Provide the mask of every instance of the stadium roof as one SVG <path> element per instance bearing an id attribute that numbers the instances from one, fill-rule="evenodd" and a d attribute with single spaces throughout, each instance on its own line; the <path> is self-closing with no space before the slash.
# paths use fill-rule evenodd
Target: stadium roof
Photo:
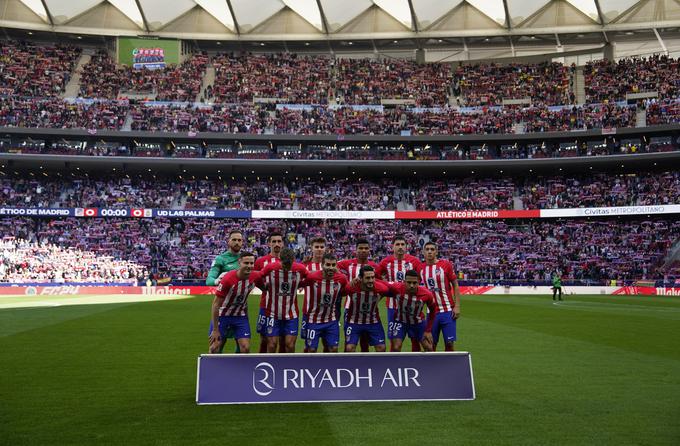
<path id="1" fill-rule="evenodd" d="M 0 27 L 97 35 L 151 35 L 189 39 L 242 40 L 281 40 L 404 39 L 600 32 L 680 27 L 680 0 L 282 0 L 0 0 Z"/>

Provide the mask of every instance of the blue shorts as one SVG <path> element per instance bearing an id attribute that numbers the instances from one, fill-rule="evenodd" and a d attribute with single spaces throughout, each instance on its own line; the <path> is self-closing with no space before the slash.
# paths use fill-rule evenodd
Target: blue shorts
<path id="1" fill-rule="evenodd" d="M 388 308 L 387 311 L 387 316 L 388 324 L 392 322 L 394 322 L 394 318 L 396 310 L 397 309 L 392 309 Z"/>
<path id="2" fill-rule="evenodd" d="M 227 339 L 234 338 L 234 330 L 230 328 L 223 332 L 220 330 L 221 335 L 223 339 Z M 212 332 L 213 328 L 213 323 L 211 319 L 209 329 L 209 336 Z"/>
<path id="3" fill-rule="evenodd" d="M 276 319 L 272 317 L 266 317 L 266 332 L 265 336 L 269 337 L 290 336 L 298 336 L 298 318 L 285 320 L 286 319 Z"/>
<path id="4" fill-rule="evenodd" d="M 256 332 L 261 335 L 263 336 L 265 335 L 266 321 L 265 310 L 264 308 L 260 308 L 258 315 L 256 328 Z"/>
<path id="5" fill-rule="evenodd" d="M 369 337 L 369 346 L 384 345 L 385 343 L 385 335 L 382 323 L 378 322 L 379 323 L 365 324 L 352 324 L 350 323 L 346 324 L 345 334 L 346 338 L 346 344 L 351 344 L 355 345 L 359 343 L 359 339 L 365 332 Z"/>
<path id="6" fill-rule="evenodd" d="M 219 330 L 222 337 L 225 338 L 228 332 L 231 331 L 235 339 L 242 339 L 251 337 L 249 321 L 247 316 L 221 316 L 219 319 Z"/>
<path id="7" fill-rule="evenodd" d="M 301 321 L 300 338 L 304 340 L 307 338 L 307 331 L 308 317 L 307 315 L 303 315 Z"/>
<path id="8" fill-rule="evenodd" d="M 442 313 L 437 313 L 432 327 L 433 343 L 436 345 L 439 339 L 439 333 L 441 332 L 446 343 L 456 341 L 457 337 L 456 324 L 457 321 L 453 318 L 452 312 L 440 312 Z"/>
<path id="9" fill-rule="evenodd" d="M 307 329 L 305 346 L 315 351 L 318 347 L 320 337 L 325 340 L 328 347 L 337 347 L 339 344 L 339 327 L 338 320 L 326 323 L 307 323 Z"/>
<path id="10" fill-rule="evenodd" d="M 404 323 L 406 322 L 393 321 L 393 330 L 390 331 L 389 336 L 390 339 L 399 339 L 404 340 L 407 334 L 409 338 L 414 338 L 418 340 L 422 340 L 425 332 L 426 322 L 422 321 L 421 323 L 414 324 Z"/>

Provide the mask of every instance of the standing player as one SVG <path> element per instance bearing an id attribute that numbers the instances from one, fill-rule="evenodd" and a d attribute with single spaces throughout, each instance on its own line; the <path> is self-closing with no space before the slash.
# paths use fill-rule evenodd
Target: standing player
<path id="1" fill-rule="evenodd" d="M 207 275 L 206 282 L 206 286 L 217 286 L 221 278 L 228 272 L 239 268 L 239 259 L 241 250 L 243 246 L 243 233 L 239 230 L 231 230 L 228 236 L 228 250 L 220 254 L 215 258 Z M 222 336 L 219 351 L 221 353 L 227 338 L 233 338 L 233 333 L 226 331 Z M 212 319 L 211 321 L 210 331 L 213 331 Z M 239 347 L 237 342 L 236 350 L 238 354 Z"/>
<path id="2" fill-rule="evenodd" d="M 414 270 L 419 271 L 421 267 L 421 263 L 419 259 L 406 253 L 407 244 L 405 237 L 401 235 L 397 235 L 393 240 L 393 255 L 387 257 L 380 262 L 376 275 L 381 278 L 389 282 L 403 282 L 405 278 L 405 272 L 409 270 Z M 388 327 L 388 336 L 397 331 L 399 327 L 395 327 L 394 314 L 396 305 L 393 298 L 388 297 L 386 301 L 387 305 Z M 412 351 L 420 351 L 420 340 L 411 337 Z"/>
<path id="3" fill-rule="evenodd" d="M 322 237 L 311 239 L 312 257 L 310 261 L 303 263 L 304 265 L 310 273 L 322 270 L 322 263 L 326 249 L 326 240 Z M 302 320 L 300 334 L 301 339 L 306 340 L 307 328 L 307 315 L 309 308 L 309 301 L 311 292 L 311 287 L 308 286 L 304 288 L 304 297 L 302 311 Z M 324 343 L 324 352 L 328 351 L 328 346 Z M 307 345 L 305 342 L 305 352 L 307 352 Z"/>
<path id="4" fill-rule="evenodd" d="M 231 230 L 228 236 L 228 250 L 218 255 L 214 260 L 208 273 L 206 280 L 206 286 L 216 286 L 223 275 L 228 272 L 239 268 L 239 262 L 240 252 L 243 246 L 243 233 L 239 230 Z"/>
<path id="5" fill-rule="evenodd" d="M 369 344 L 374 347 L 376 352 L 385 352 L 385 336 L 378 309 L 378 302 L 391 291 L 385 282 L 376 281 L 376 275 L 373 267 L 366 265 L 360 268 L 358 279 L 353 280 L 347 290 L 347 294 L 349 303 L 346 312 L 346 322 L 345 333 L 346 339 L 345 352 L 354 352 L 357 344 L 362 334 L 366 333 L 369 338 Z"/>
<path id="6" fill-rule="evenodd" d="M 294 262 L 294 251 L 289 248 L 284 248 L 281 252 L 280 262 L 270 264 L 262 270 L 262 277 L 258 283 L 259 288 L 267 290 L 265 305 L 267 348 L 267 353 L 275 353 L 280 343 L 279 336 L 285 336 L 285 352 L 294 353 L 298 330 L 298 312 L 297 291 L 301 283 L 306 277 L 308 273 L 306 269 L 302 264 Z"/>
<path id="7" fill-rule="evenodd" d="M 362 266 L 367 265 L 372 266 L 376 271 L 378 268 L 378 264 L 370 260 L 369 261 L 370 251 L 370 244 L 368 240 L 364 238 L 361 238 L 356 241 L 356 257 L 353 259 L 346 259 L 338 262 L 338 269 L 347 276 L 349 280 L 353 280 L 359 276 L 359 272 Z M 365 334 L 361 336 L 359 341 L 362 352 L 369 352 L 369 347 L 368 336 Z M 349 299 L 346 303 L 346 309 L 349 304 Z"/>
<path id="8" fill-rule="evenodd" d="M 426 288 L 419 285 L 420 280 L 418 272 L 414 270 L 408 270 L 405 274 L 405 282 L 393 283 L 388 284 L 396 305 L 395 318 L 394 332 L 390 333 L 391 351 L 401 352 L 403 340 L 408 332 L 410 339 L 418 339 L 425 351 L 433 351 L 432 327 L 435 317 L 434 295 Z M 429 310 L 429 314 L 426 324 L 423 310 L 426 304 Z"/>
<path id="9" fill-rule="evenodd" d="M 560 272 L 556 270 L 553 274 L 552 279 L 552 284 L 553 298 L 552 296 L 553 301 L 555 301 L 557 296 L 559 301 L 563 300 L 562 299 L 562 289 L 561 276 Z"/>
<path id="10" fill-rule="evenodd" d="M 421 282 L 435 295 L 436 318 L 432 329 L 433 341 L 435 350 L 439 339 L 440 331 L 444 339 L 446 351 L 454 351 L 454 343 L 456 339 L 456 322 L 460 314 L 460 293 L 456 274 L 450 261 L 438 258 L 438 249 L 436 244 L 428 241 L 424 246 L 425 265 L 421 269 L 420 274 Z"/>
<path id="11" fill-rule="evenodd" d="M 232 330 L 239 346 L 239 353 L 250 353 L 250 331 L 247 306 L 248 296 L 261 276 L 261 273 L 253 271 L 256 256 L 247 252 L 242 252 L 239 257 L 239 268 L 224 275 L 217 286 L 214 300 L 212 306 L 212 328 L 210 336 L 210 353 L 221 352 L 221 348 L 226 331 Z"/>
<path id="12" fill-rule="evenodd" d="M 323 270 L 311 273 L 304 282 L 310 292 L 309 299 L 307 330 L 307 335 L 305 340 L 306 352 L 315 353 L 318 348 L 319 339 L 323 340 L 324 344 L 328 346 L 329 352 L 337 352 L 339 341 L 338 308 L 336 304 L 346 292 L 348 285 L 348 279 L 342 274 L 337 272 L 337 259 L 331 253 L 323 256 Z"/>
<path id="13" fill-rule="evenodd" d="M 279 262 L 282 248 L 283 250 L 283 236 L 280 232 L 274 231 L 268 235 L 267 242 L 269 246 L 270 253 L 257 259 L 254 267 L 256 271 L 260 271 L 270 264 Z M 256 331 L 260 336 L 260 342 L 259 353 L 267 353 L 267 342 L 265 329 L 266 327 L 265 304 L 267 291 L 263 289 L 260 302 L 260 307 L 257 322 Z"/>

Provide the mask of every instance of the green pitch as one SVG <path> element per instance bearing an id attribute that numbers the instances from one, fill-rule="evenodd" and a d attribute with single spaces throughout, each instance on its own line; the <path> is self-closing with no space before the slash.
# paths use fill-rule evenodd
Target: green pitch
<path id="1" fill-rule="evenodd" d="M 464 296 L 457 348 L 472 352 L 477 398 L 475 402 L 387 403 L 342 403 L 236 406 L 195 406 L 196 355 L 206 351 L 210 298 L 205 296 L 176 301 L 0 310 L 0 445 L 113 444 L 317 445 L 386 444 L 392 445 L 497 444 L 680 444 L 680 299 L 671 297 L 569 297 L 560 305 L 553 305 L 550 297 Z M 251 319 L 254 327 L 257 299 L 252 300 Z M 233 351 L 232 340 L 226 350 Z M 256 351 L 258 338 L 252 340 Z"/>

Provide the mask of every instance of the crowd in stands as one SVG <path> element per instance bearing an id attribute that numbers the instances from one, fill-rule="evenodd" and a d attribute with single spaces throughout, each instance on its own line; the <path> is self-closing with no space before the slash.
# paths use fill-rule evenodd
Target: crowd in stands
<path id="1" fill-rule="evenodd" d="M 333 79 L 333 88 L 338 102 L 342 104 L 381 104 L 382 100 L 396 99 L 413 101 L 416 105 L 424 107 L 442 106 L 448 103 L 449 90 L 452 80 L 450 64 L 432 63 L 421 65 L 409 60 L 399 59 L 380 60 L 362 59 L 337 59 L 333 65 L 335 75 Z"/>
<path id="2" fill-rule="evenodd" d="M 71 230 L 56 221 L 44 226 L 43 240 L 49 239 L 53 241 L 35 241 L 35 234 L 27 231 L 25 227 L 20 227 L 12 235 L 12 220 L 6 219 L 0 222 L 0 226 L 3 238 L 0 242 L 0 282 L 24 283 L 28 282 L 79 283 L 120 283 L 125 282 L 136 284 L 148 276 L 147 268 L 133 260 L 126 260 L 100 253 L 96 245 L 96 234 L 88 234 L 78 241 L 68 236 L 60 236 L 56 233 L 61 229 Z M 108 234 L 112 240 L 120 240 L 125 234 Z M 64 244 L 68 240 L 68 245 Z"/>
<path id="3" fill-rule="evenodd" d="M 504 209 L 523 208 L 527 209 L 676 204 L 680 195 L 680 171 L 629 174 L 598 174 L 563 176 L 539 176 L 528 178 L 457 178 L 445 179 L 413 177 L 406 180 L 389 179 L 301 178 L 238 178 L 210 179 L 155 177 L 151 174 L 138 176 L 90 174 L 44 176 L 7 173 L 0 177 L 0 206 L 47 207 L 103 207 L 199 209 L 295 209 L 318 210 L 391 210 L 398 209 L 443 210 Z M 515 204 L 514 197 L 523 204 Z"/>
<path id="4" fill-rule="evenodd" d="M 646 124 L 649 125 L 675 124 L 680 123 L 680 100 L 661 100 L 660 101 L 654 100 L 648 101 L 646 108 Z"/>
<path id="5" fill-rule="evenodd" d="M 126 101 L 69 102 L 56 98 L 45 98 L 41 99 L 14 97 L 0 97 L 0 126 L 9 127 L 49 128 L 93 129 L 120 130 L 123 126 L 130 108 Z"/>
<path id="6" fill-rule="evenodd" d="M 58 96 L 63 93 L 69 81 L 82 50 L 78 47 L 66 45 L 42 46 L 26 42 L 3 40 L 0 46 L 0 96 L 39 97 L 49 97 Z"/>
<path id="7" fill-rule="evenodd" d="M 438 221 L 297 220 L 293 221 L 193 219 L 98 219 L 5 217 L 0 220 L 0 237 L 7 252 L 16 254 L 4 255 L 4 268 L 0 267 L 0 280 L 30 281 L 38 271 L 50 278 L 66 264 L 77 279 L 77 271 L 88 271 L 91 277 L 104 276 L 115 277 L 118 269 L 122 277 L 139 275 L 145 269 L 154 276 L 203 280 L 216 254 L 226 251 L 226 234 L 233 228 L 244 230 L 246 242 L 244 248 L 262 255 L 267 253 L 266 236 L 273 229 L 282 231 L 287 245 L 295 249 L 300 260 L 310 254 L 309 239 L 320 235 L 326 237 L 330 250 L 341 258 L 353 257 L 356 238 L 367 237 L 371 244 L 373 259 L 380 259 L 390 254 L 391 241 L 395 234 L 404 234 L 409 244 L 408 251 L 420 257 L 422 244 L 430 240 L 438 242 L 440 256 L 453 262 L 462 280 L 477 280 L 489 283 L 500 280 L 546 281 L 555 270 L 561 271 L 565 279 L 580 279 L 605 285 L 611 280 L 626 281 L 661 278 L 658 267 L 675 240 L 680 236 L 680 221 L 673 218 L 612 220 L 528 220 L 516 221 L 494 220 Z M 57 259 L 70 252 L 85 253 L 75 257 L 76 263 L 55 263 L 53 271 L 43 271 L 43 261 L 33 267 L 21 267 L 32 257 L 36 259 L 57 254 Z"/>
<path id="8" fill-rule="evenodd" d="M 623 58 L 616 62 L 604 59 L 586 64 L 584 71 L 586 90 L 586 102 L 622 101 L 626 99 L 626 94 L 633 93 L 658 92 L 658 98 L 665 99 L 677 99 L 680 92 L 680 60 L 663 55 L 656 55 L 650 57 L 636 58 Z"/>
<path id="9" fill-rule="evenodd" d="M 350 107 L 314 107 L 309 109 L 281 108 L 274 110 L 265 105 L 159 106 L 136 106 L 131 109 L 133 130 L 176 132 L 215 132 L 261 134 L 346 134 L 401 135 L 405 133 L 412 135 L 447 135 L 517 133 L 517 126 L 523 126 L 525 132 L 567 131 L 600 128 L 635 127 L 636 107 L 601 104 L 552 110 L 545 107 L 518 107 L 488 108 L 473 112 L 461 113 L 457 108 L 446 108 L 434 111 L 417 111 L 403 107 L 361 110 Z"/>
<path id="10" fill-rule="evenodd" d="M 571 77 L 575 69 L 574 65 L 569 67 L 559 63 L 551 63 L 545 62 L 537 64 L 489 64 L 461 65 L 456 69 L 454 77 L 454 96 L 462 96 L 464 105 L 470 106 L 491 105 L 501 105 L 503 100 L 514 99 L 528 99 L 531 104 L 552 105 L 566 105 L 575 103 L 575 97 L 571 89 L 572 82 Z"/>
<path id="11" fill-rule="evenodd" d="M 279 102 L 301 104 L 327 104 L 330 88 L 330 59 L 322 56 L 309 57 L 292 54 L 244 54 L 220 54 L 213 58 L 212 64 L 215 68 L 215 82 L 203 91 L 203 100 L 225 103 L 252 103 L 255 98 L 275 99 Z"/>
<path id="12" fill-rule="evenodd" d="M 83 67 L 81 74 L 80 95 L 86 98 L 101 98 L 110 99 L 125 98 L 125 94 L 145 94 L 159 101 L 195 101 L 200 91 L 204 74 L 210 58 L 204 53 L 195 53 L 179 65 L 169 65 L 163 68 L 153 69 L 137 69 L 127 66 L 117 66 L 111 57 L 104 51 L 100 51 L 91 57 L 90 61 Z"/>
<path id="13" fill-rule="evenodd" d="M 677 204 L 680 194 L 680 172 L 675 171 L 660 173 L 654 173 L 639 175 L 616 175 L 596 174 L 571 178 L 562 176 L 548 177 L 541 177 L 534 180 L 527 180 L 524 185 L 520 187 L 520 196 L 525 207 L 531 209 L 544 208 L 599 207 L 643 205 L 658 205 Z"/>

